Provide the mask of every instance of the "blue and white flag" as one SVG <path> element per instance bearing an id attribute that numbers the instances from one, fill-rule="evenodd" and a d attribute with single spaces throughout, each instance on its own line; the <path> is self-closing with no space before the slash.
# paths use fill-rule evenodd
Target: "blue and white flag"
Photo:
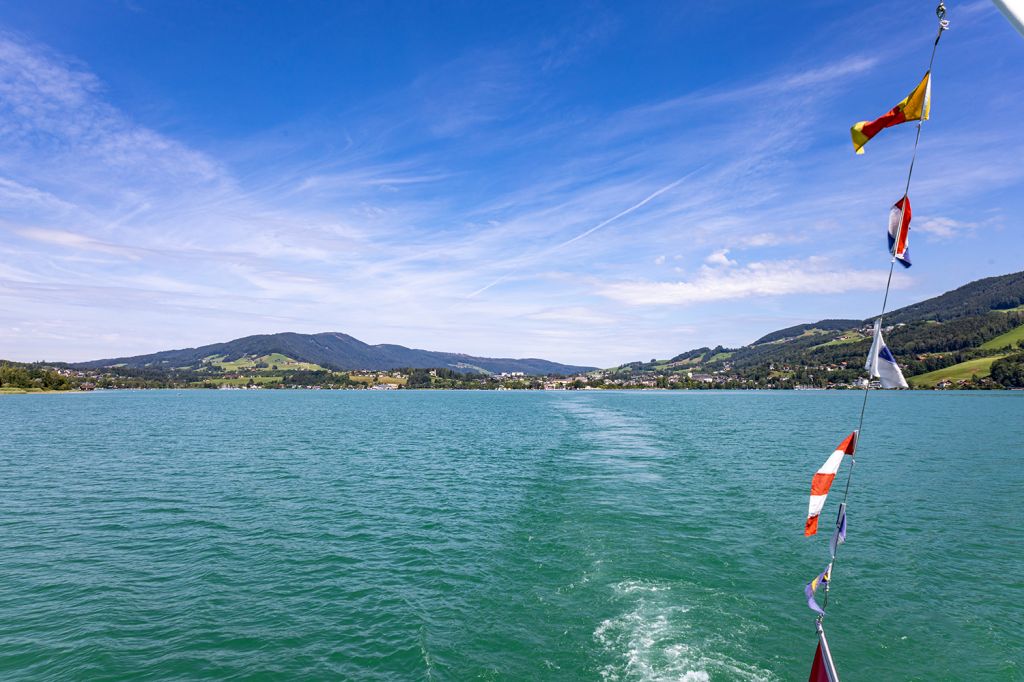
<path id="1" fill-rule="evenodd" d="M 909 388 L 907 383 L 894 357 L 882 338 L 880 323 L 881 319 L 876 319 L 874 330 L 874 338 L 865 367 L 871 378 L 879 378 L 883 388 L 887 389 L 896 388 Z"/>
<path id="2" fill-rule="evenodd" d="M 844 543 L 846 539 L 847 528 L 846 513 L 846 504 L 841 502 L 835 531 L 830 542 L 830 550 L 833 561 L 836 555 L 837 549 L 839 545 Z"/>

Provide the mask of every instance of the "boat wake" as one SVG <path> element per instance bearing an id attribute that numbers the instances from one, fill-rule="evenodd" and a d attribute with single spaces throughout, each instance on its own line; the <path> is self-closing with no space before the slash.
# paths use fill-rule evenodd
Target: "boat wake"
<path id="1" fill-rule="evenodd" d="M 764 681 L 776 679 L 770 672 L 733 660 L 728 656 L 714 651 L 712 642 L 700 641 L 689 614 L 694 607 L 680 603 L 680 592 L 667 583 L 632 580 L 612 585 L 616 600 L 626 606 L 621 613 L 600 623 L 593 633 L 594 638 L 612 660 L 599 671 L 605 682 L 709 682 L 713 679 Z"/>
<path id="2" fill-rule="evenodd" d="M 602 467 L 606 476 L 641 483 L 658 483 L 663 479 L 657 469 L 667 455 L 653 428 L 640 417 L 597 404 L 592 400 L 562 400 L 557 404 L 560 409 L 585 423 L 587 427 L 580 430 L 580 436 L 585 447 L 574 455 L 584 465 Z"/>

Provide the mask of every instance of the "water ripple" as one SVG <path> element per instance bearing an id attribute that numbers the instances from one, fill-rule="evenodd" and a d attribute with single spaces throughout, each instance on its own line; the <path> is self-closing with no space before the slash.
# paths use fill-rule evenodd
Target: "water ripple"
<path id="1" fill-rule="evenodd" d="M 805 676 L 814 644 L 813 626 L 801 596 L 802 584 L 820 569 L 826 539 L 801 537 L 809 477 L 846 431 L 860 403 L 854 393 L 793 393 L 154 392 L 0 396 L 0 678 L 7 680 L 124 679 L 434 679 L 777 680 Z M 1021 675 L 1024 584 L 1013 578 L 1024 559 L 1019 533 L 1024 394 L 921 394 L 879 395 L 870 408 L 850 513 L 850 539 L 836 570 L 829 628 L 845 679 L 1018 679 Z"/>

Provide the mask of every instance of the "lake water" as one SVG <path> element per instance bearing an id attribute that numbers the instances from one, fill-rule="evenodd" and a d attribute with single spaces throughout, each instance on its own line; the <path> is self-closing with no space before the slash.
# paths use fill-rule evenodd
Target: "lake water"
<path id="1" fill-rule="evenodd" d="M 154 391 L 0 397 L 0 678 L 7 680 L 139 679 L 572 680 L 806 680 L 816 641 L 802 586 L 824 567 L 838 493 L 828 501 L 818 537 L 802 537 L 811 475 L 855 424 L 862 394 L 855 392 L 300 392 Z M 1024 392 L 876 393 L 871 396 L 851 494 L 849 539 L 836 563 L 826 628 L 843 680 L 1024 680 Z"/>

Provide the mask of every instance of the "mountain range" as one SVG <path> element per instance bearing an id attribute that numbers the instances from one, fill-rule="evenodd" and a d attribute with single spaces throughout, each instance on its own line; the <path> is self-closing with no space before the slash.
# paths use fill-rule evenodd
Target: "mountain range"
<path id="1" fill-rule="evenodd" d="M 994 364 L 1012 355 L 1011 362 L 1019 362 L 1017 349 L 1024 338 L 1024 271 L 975 281 L 938 296 L 892 311 L 885 315 L 887 343 L 908 376 L 924 375 L 917 385 L 931 385 L 955 378 L 986 377 Z M 284 333 L 249 336 L 222 343 L 135 356 L 103 359 L 77 364 L 82 369 L 113 367 L 166 370 L 224 370 L 245 365 L 251 368 L 284 361 L 282 369 L 385 370 L 404 368 L 443 368 L 466 374 L 490 374 L 518 372 L 533 376 L 581 374 L 596 368 L 536 359 L 491 358 L 409 348 L 391 344 L 370 345 L 341 332 L 312 334 Z M 765 334 L 749 345 L 737 348 L 703 347 L 681 353 L 668 360 L 628 363 L 604 372 L 623 377 L 642 375 L 691 375 L 695 372 L 713 374 L 716 380 L 742 386 L 766 386 L 802 383 L 829 385 L 856 380 L 870 341 L 871 319 L 828 319 L 788 327 Z"/>
<path id="2" fill-rule="evenodd" d="M 1001 364 L 1019 365 L 1024 359 L 1024 271 L 981 279 L 935 297 L 886 313 L 886 342 L 912 383 L 923 388 L 941 384 L 983 380 Z M 747 386 L 815 385 L 826 386 L 853 381 L 863 373 L 861 368 L 870 345 L 870 328 L 875 318 L 859 319 L 829 319 L 784 328 L 765 335 L 750 344 L 738 348 L 704 347 L 687 351 L 668 360 L 629 363 L 615 369 L 620 373 L 665 375 L 700 372 L 710 375 L 715 382 Z"/>
<path id="3" fill-rule="evenodd" d="M 309 334 L 287 332 L 283 333 L 248 336 L 226 342 L 128 357 L 102 359 L 76 364 L 79 368 L 88 369 L 117 366 L 132 368 L 183 369 L 199 369 L 205 365 L 229 363 L 245 358 L 259 358 L 278 355 L 299 363 L 306 363 L 333 370 L 387 370 L 401 368 L 444 368 L 466 373 L 488 373 L 521 372 L 528 375 L 573 374 L 596 369 L 585 366 L 568 365 L 535 358 L 488 358 L 456 353 L 430 351 L 389 344 L 370 345 L 344 333 L 332 332 Z"/>

